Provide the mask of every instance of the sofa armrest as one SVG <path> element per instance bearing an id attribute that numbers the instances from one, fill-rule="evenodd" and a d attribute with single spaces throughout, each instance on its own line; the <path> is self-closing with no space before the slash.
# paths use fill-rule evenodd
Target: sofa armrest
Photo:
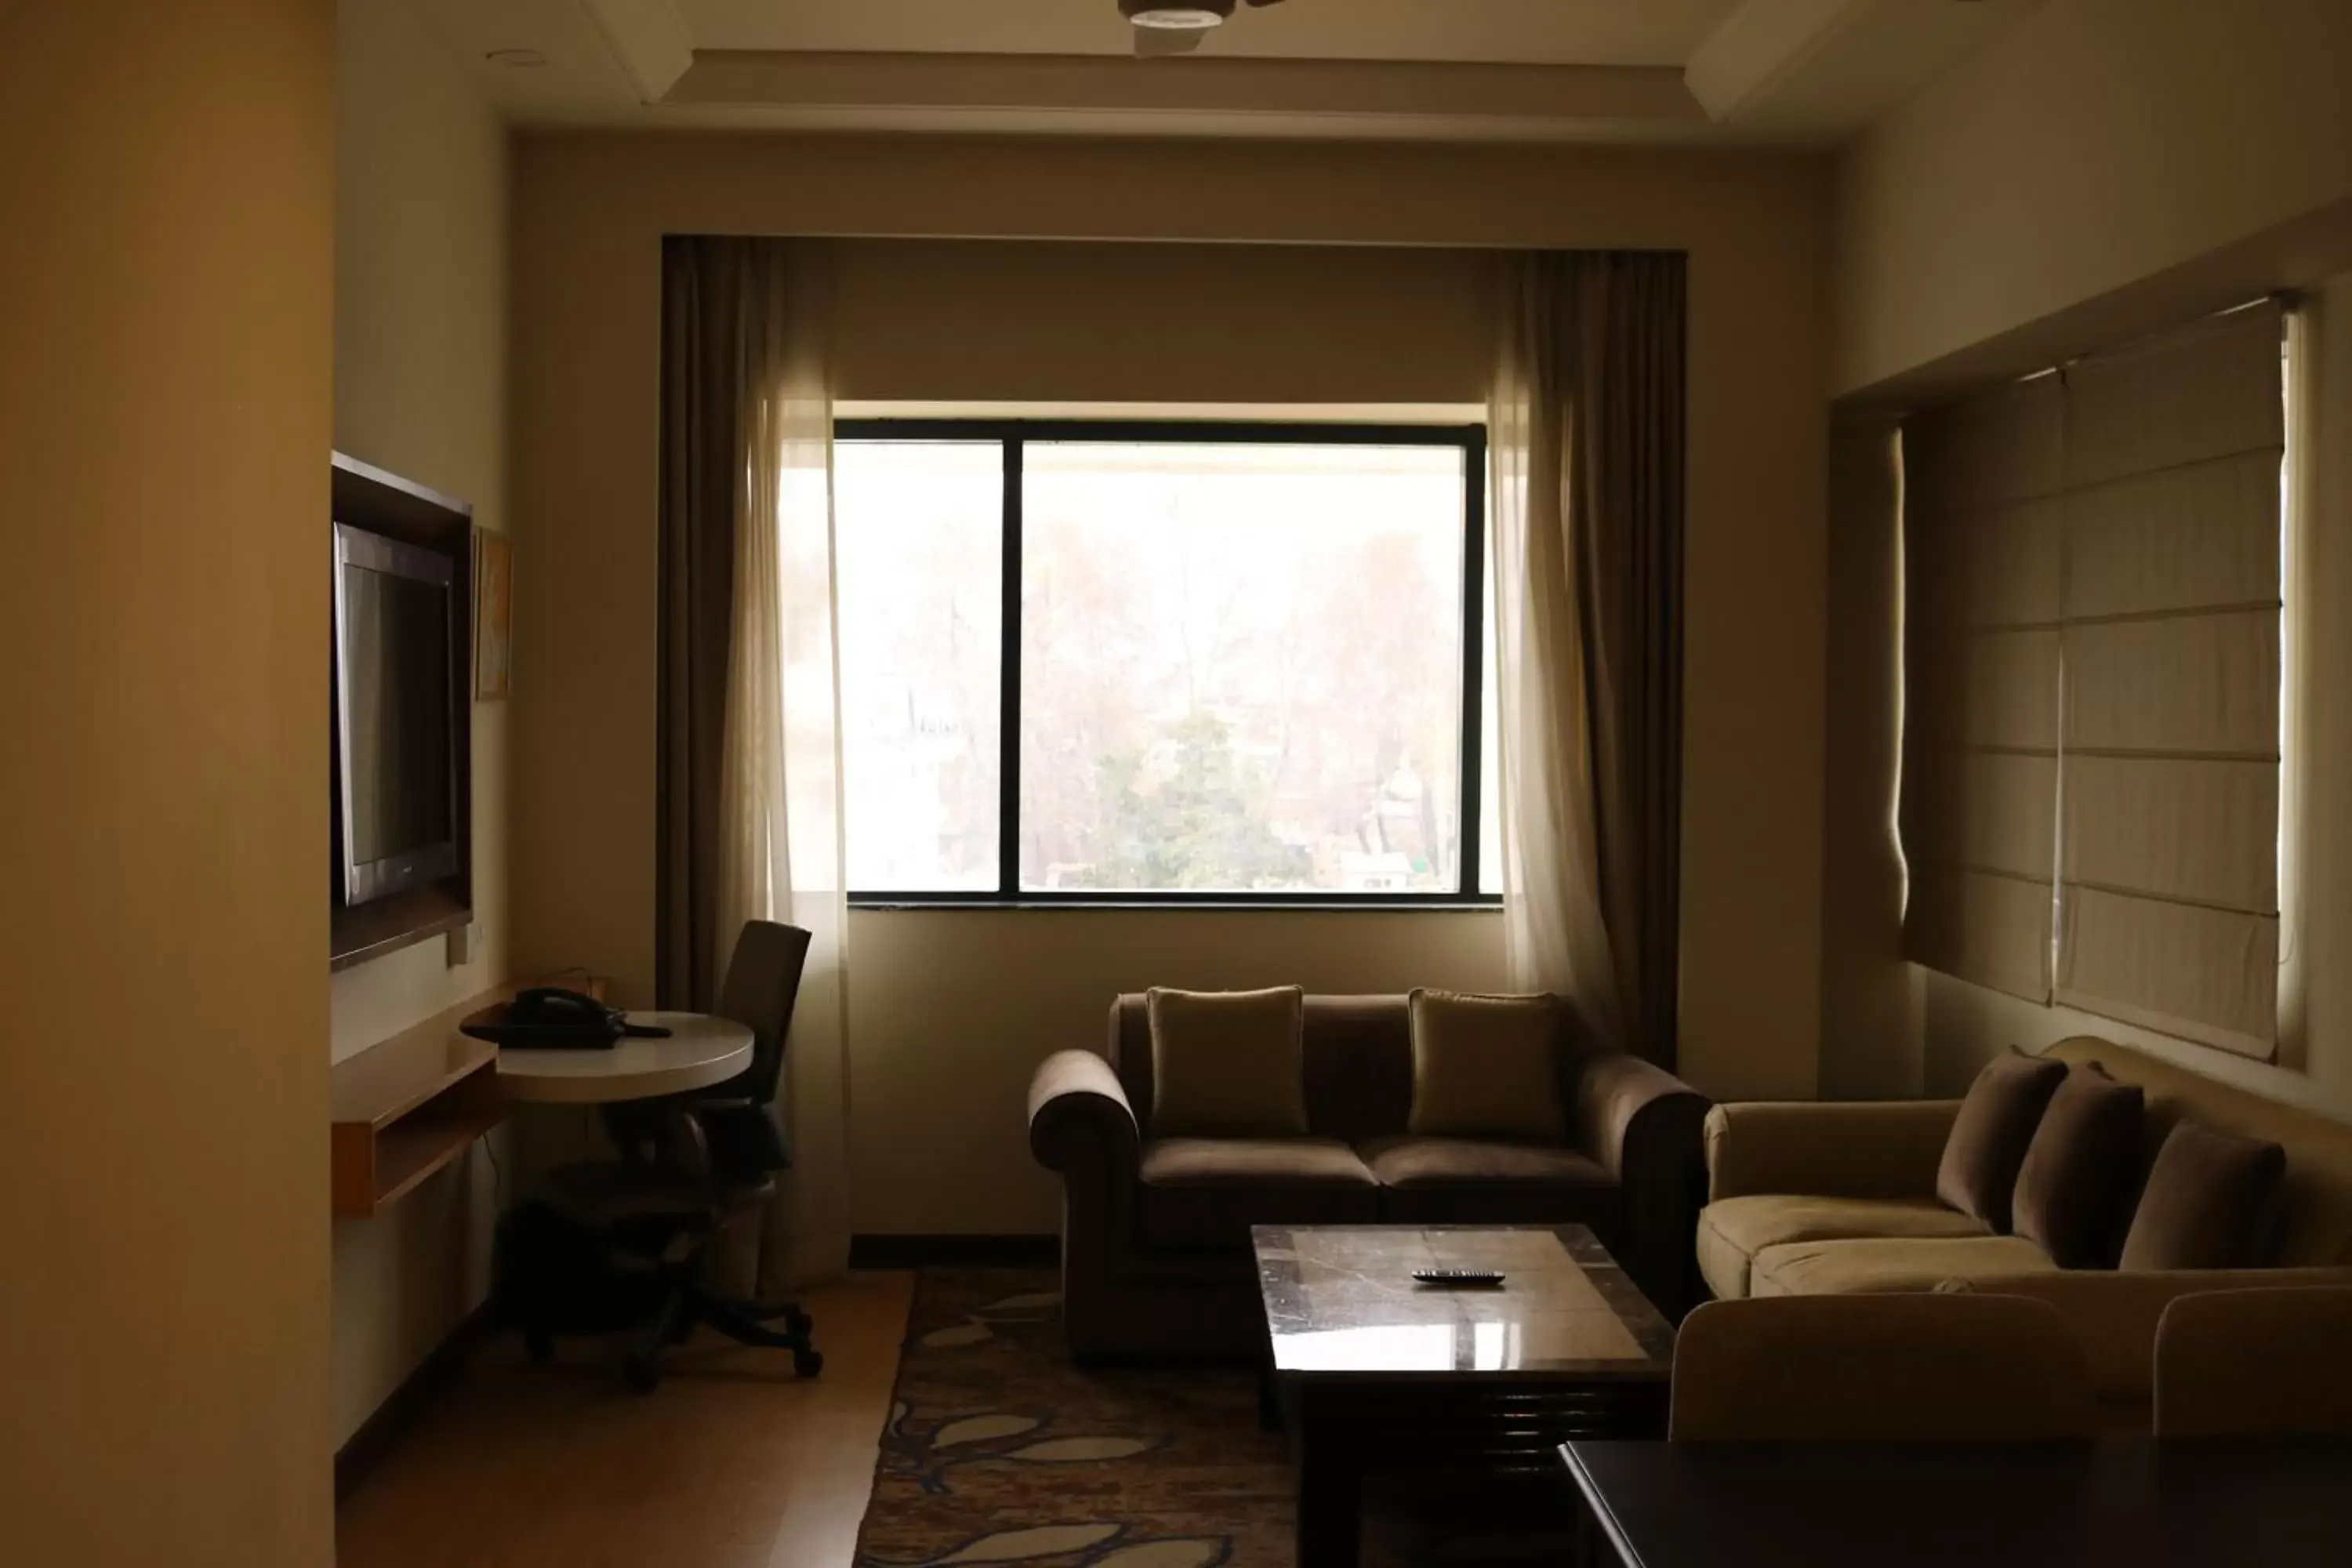
<path id="1" fill-rule="evenodd" d="M 1630 1164 L 1640 1167 L 1648 1145 L 1682 1142 L 1696 1157 L 1708 1102 L 1688 1085 L 1659 1067 L 1627 1053 L 1609 1052 L 1590 1058 L 1577 1081 L 1571 1134 L 1579 1148 L 1623 1183 Z"/>
<path id="2" fill-rule="evenodd" d="M 1705 1132 L 1710 1200 L 1760 1194 L 1869 1198 L 1932 1198 L 1942 1152 L 1961 1101 L 1955 1100 L 1871 1102 L 1757 1102 L 1718 1105 L 1709 1113 Z"/>
<path id="3" fill-rule="evenodd" d="M 1580 1149 L 1608 1171 L 1619 1184 L 1620 1228 L 1613 1244 L 1617 1258 L 1655 1304 L 1675 1319 L 1698 1296 L 1693 1238 L 1704 1188 L 1702 1130 L 1710 1102 L 1673 1074 L 1628 1053 L 1608 1052 L 1589 1058 L 1576 1085 L 1570 1132 Z"/>
<path id="4" fill-rule="evenodd" d="M 1051 1055 L 1034 1073 L 1028 1097 L 1028 1121 L 1032 1152 L 1041 1165 L 1066 1175 L 1090 1170 L 1108 1178 L 1134 1173 L 1139 1159 L 1139 1135 L 1136 1119 L 1116 1071 L 1099 1054 L 1069 1048 Z"/>
<path id="5" fill-rule="evenodd" d="M 1937 1287 L 1940 1291 L 2027 1296 L 2052 1303 L 2068 1321 L 2089 1358 L 2095 1387 L 2102 1401 L 2113 1404 L 2145 1404 L 2152 1394 L 2154 1346 L 2158 1324 L 2167 1307 L 2179 1296 L 2208 1291 L 2297 1287 L 2352 1287 L 2352 1267 L 2126 1271 L 2076 1270 L 1950 1280 Z"/>

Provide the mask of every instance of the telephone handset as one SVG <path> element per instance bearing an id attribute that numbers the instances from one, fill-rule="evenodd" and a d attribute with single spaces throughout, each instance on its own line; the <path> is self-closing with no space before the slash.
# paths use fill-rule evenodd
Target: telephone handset
<path id="1" fill-rule="evenodd" d="M 460 1026 L 465 1033 L 497 1043 L 503 1048 L 609 1049 L 622 1037 L 667 1037 L 671 1031 L 662 1026 L 630 1024 L 624 1012 L 583 993 L 557 986 L 525 987 L 504 1008 L 494 1008 Z"/>

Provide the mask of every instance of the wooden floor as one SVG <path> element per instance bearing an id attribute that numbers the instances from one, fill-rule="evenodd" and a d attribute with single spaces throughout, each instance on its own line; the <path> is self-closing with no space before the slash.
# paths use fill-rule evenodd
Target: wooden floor
<path id="1" fill-rule="evenodd" d="M 496 1343 L 472 1361 L 457 1385 L 420 1415 L 338 1511 L 339 1568 L 850 1568 L 893 1384 L 914 1283 L 912 1274 L 869 1272 L 804 1295 L 827 1364 L 814 1382 L 795 1380 L 788 1354 L 698 1341 L 675 1355 L 671 1375 L 651 1396 L 627 1394 L 612 1357 L 591 1342 L 567 1347 L 551 1367 L 532 1366 L 511 1341 Z"/>

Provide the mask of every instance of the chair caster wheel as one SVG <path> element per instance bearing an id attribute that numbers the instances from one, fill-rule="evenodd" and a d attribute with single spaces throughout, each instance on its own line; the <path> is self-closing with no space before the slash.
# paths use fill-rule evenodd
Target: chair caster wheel
<path id="1" fill-rule="evenodd" d="M 525 1348 L 530 1358 L 534 1363 L 544 1365 L 552 1361 L 555 1348 L 552 1336 L 542 1331 L 527 1331 L 524 1336 Z"/>
<path id="2" fill-rule="evenodd" d="M 814 1321 L 806 1312 L 793 1309 L 783 1315 L 786 1331 L 793 1335 L 805 1338 L 814 1331 Z"/>
<path id="3" fill-rule="evenodd" d="M 641 1352 L 628 1356 L 624 1370 L 625 1384 L 634 1393 L 641 1395 L 650 1394 L 660 1383 L 662 1373 L 657 1354 Z"/>
<path id="4" fill-rule="evenodd" d="M 824 1364 L 823 1353 L 814 1348 L 797 1349 L 793 1352 L 794 1371 L 798 1376 L 803 1379 L 814 1379 L 821 1373 Z"/>

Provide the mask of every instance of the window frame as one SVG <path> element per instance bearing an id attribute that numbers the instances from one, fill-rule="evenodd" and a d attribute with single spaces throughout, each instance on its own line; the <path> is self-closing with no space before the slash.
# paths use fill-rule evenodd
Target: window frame
<path id="1" fill-rule="evenodd" d="M 1502 896 L 1480 892 L 1482 839 L 1487 429 L 1483 423 L 1456 424 L 1186 419 L 883 416 L 835 419 L 835 441 L 996 443 L 1002 449 L 998 880 L 993 890 L 848 891 L 849 907 L 861 910 L 1169 908 L 1329 910 L 1499 909 Z M 1452 447 L 1464 456 L 1464 484 L 1458 887 L 1453 891 L 1370 892 L 1248 890 L 1024 889 L 1020 887 L 1021 716 L 1025 447 L 1029 443 L 1198 444 Z"/>

